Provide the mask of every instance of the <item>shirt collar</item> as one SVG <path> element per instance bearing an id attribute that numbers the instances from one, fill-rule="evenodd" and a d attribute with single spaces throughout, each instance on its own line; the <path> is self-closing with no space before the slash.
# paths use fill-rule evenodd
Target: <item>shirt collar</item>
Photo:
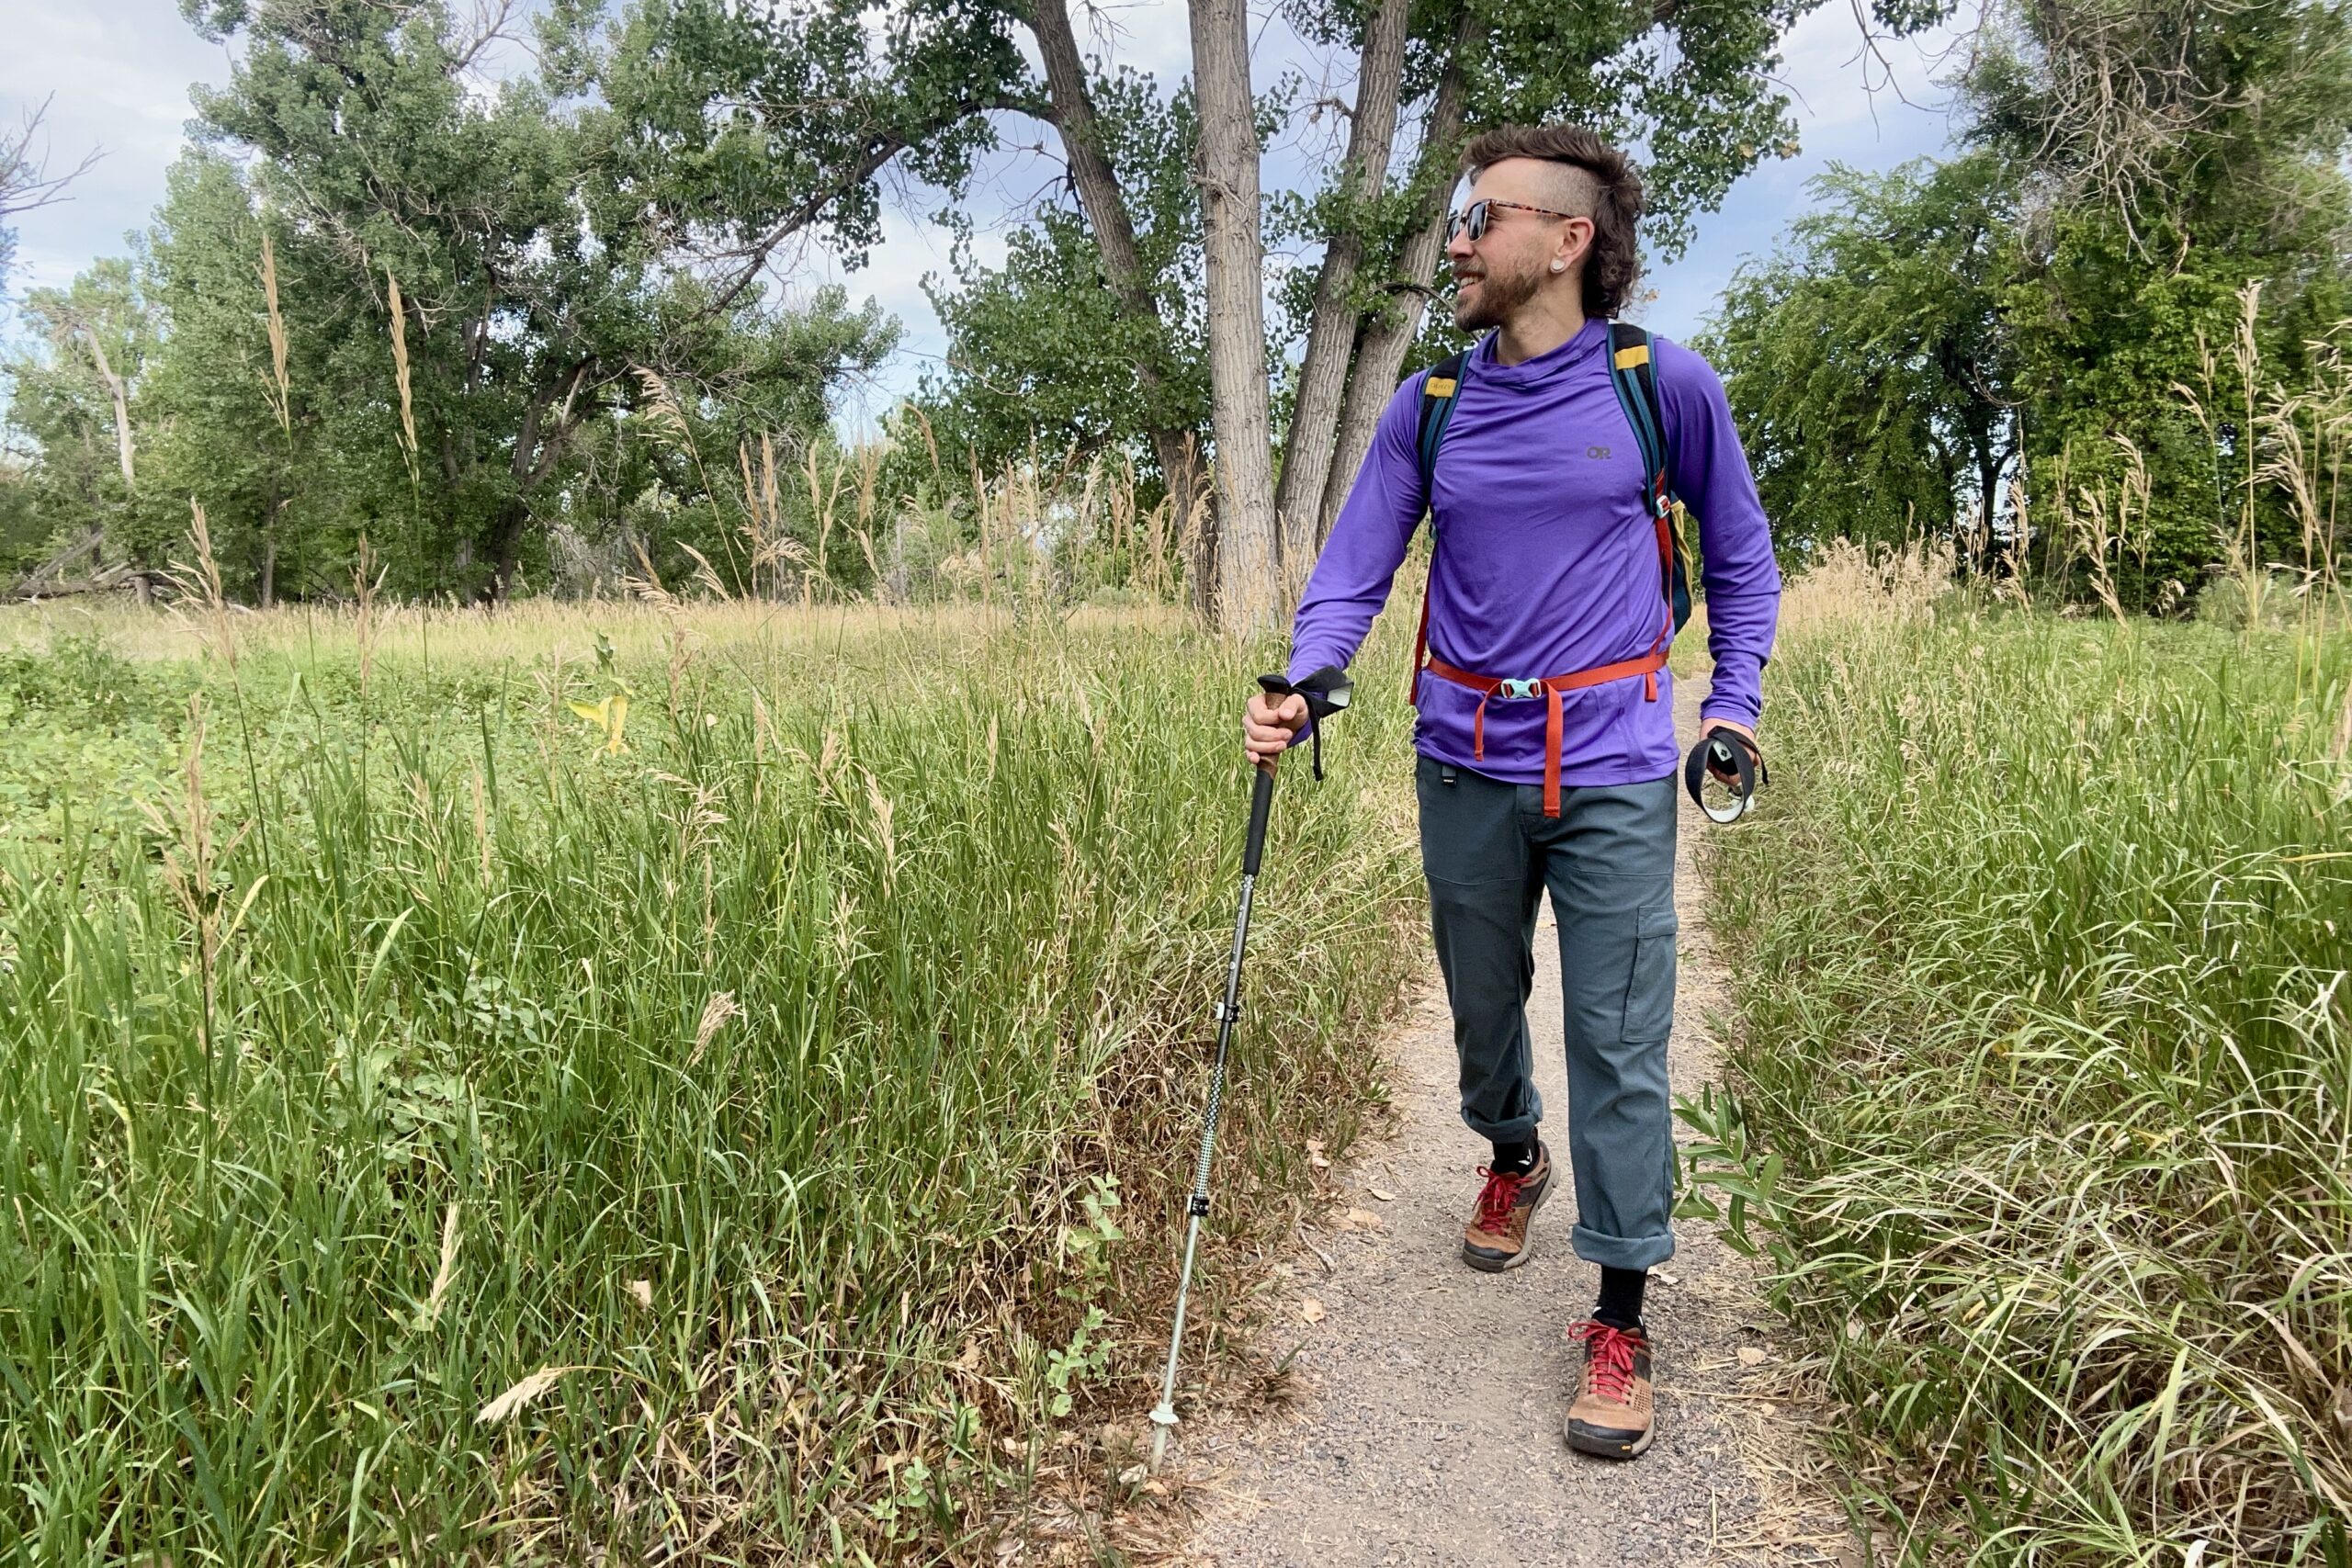
<path id="1" fill-rule="evenodd" d="M 1553 350 L 1515 365 L 1500 365 L 1494 356 L 1499 330 L 1489 331 L 1476 347 L 1471 361 L 1471 372 L 1479 381 L 1518 388 L 1533 388 L 1576 369 L 1598 353 L 1607 335 L 1608 322 L 1602 318 L 1589 317 L 1577 332 Z"/>

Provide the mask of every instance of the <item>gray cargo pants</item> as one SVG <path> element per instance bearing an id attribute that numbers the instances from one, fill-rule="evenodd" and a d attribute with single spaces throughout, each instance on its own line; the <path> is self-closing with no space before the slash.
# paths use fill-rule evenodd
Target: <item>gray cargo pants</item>
<path id="1" fill-rule="evenodd" d="M 1532 942 L 1539 896 L 1549 887 L 1559 937 L 1569 1099 L 1568 1149 L 1578 1213 L 1571 1245 L 1586 1261 L 1623 1269 L 1649 1269 L 1673 1255 L 1669 1218 L 1675 1173 L 1667 1064 L 1675 986 L 1677 922 L 1672 883 L 1679 811 L 1673 777 L 1630 785 L 1564 787 L 1559 818 L 1544 817 L 1540 786 L 1511 784 L 1422 756 L 1416 766 L 1420 832 L 1437 954 L 1447 987 L 1459 1059 L 1463 1121 L 1489 1141 L 1520 1142 L 1532 1137 L 1544 1111 L 1533 1083 L 1526 1003 L 1533 979 Z"/>

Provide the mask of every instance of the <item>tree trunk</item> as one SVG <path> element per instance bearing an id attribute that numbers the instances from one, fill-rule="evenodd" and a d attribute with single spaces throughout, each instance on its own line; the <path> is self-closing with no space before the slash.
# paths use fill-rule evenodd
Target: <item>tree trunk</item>
<path id="1" fill-rule="evenodd" d="M 63 581 L 63 571 L 85 558 L 96 557 L 104 543 L 105 533 L 103 526 L 93 526 L 80 539 L 60 550 L 30 570 L 10 589 L 8 596 L 14 598 L 31 598 L 53 592 L 56 582 Z"/>
<path id="2" fill-rule="evenodd" d="M 268 610 L 274 606 L 276 569 L 279 545 L 278 524 L 287 501 L 277 493 L 277 480 L 273 475 L 269 498 L 264 509 L 263 536 L 263 555 L 258 580 L 258 609 Z"/>
<path id="3" fill-rule="evenodd" d="M 1199 122 L 1198 174 L 1204 206 L 1206 262 L 1206 329 L 1210 362 L 1218 522 L 1217 619 L 1221 631 L 1238 639 L 1274 629 L 1281 606 L 1282 566 L 1273 500 L 1269 389 L 1266 378 L 1260 159 L 1250 74 L 1247 17 L 1242 0 L 1188 0 Z"/>
<path id="4" fill-rule="evenodd" d="M 1104 152 L 1066 0 L 1034 0 L 1029 19 L 1045 67 L 1047 88 L 1081 210 L 1095 239 L 1106 283 L 1129 314 L 1152 324 L 1151 350 L 1136 360 L 1135 370 L 1149 423 L 1149 438 L 1171 502 L 1171 521 L 1181 533 L 1199 498 L 1203 477 L 1195 434 L 1168 411 L 1159 302 L 1141 264 L 1131 220 L 1116 175 Z M 1194 606 L 1206 618 L 1211 605 L 1201 584 L 1195 583 Z"/>
<path id="5" fill-rule="evenodd" d="M 508 601 L 519 563 L 519 547 L 530 516 L 526 498 L 517 494 L 505 502 L 493 526 L 492 539 L 492 576 L 481 593 L 481 602 L 486 606 L 503 605 Z"/>
<path id="6" fill-rule="evenodd" d="M 1339 231 L 1329 237 L 1322 262 L 1276 499 L 1283 531 L 1284 562 L 1296 592 L 1326 533 L 1320 515 L 1360 315 L 1353 295 L 1363 250 L 1361 209 L 1376 200 L 1385 187 L 1397 112 L 1409 11 L 1408 0 L 1379 0 L 1367 23 L 1342 186 L 1351 207 Z"/>
<path id="7" fill-rule="evenodd" d="M 135 493 L 133 468 L 133 442 L 127 403 L 127 388 L 125 382 L 112 368 L 95 328 L 85 323 L 82 330 L 98 372 L 111 398 L 116 425 L 119 464 L 127 494 Z"/>
<path id="8" fill-rule="evenodd" d="M 1985 521 L 1988 549 L 1992 549 L 1993 526 L 1998 504 L 2000 483 L 2007 461 L 2005 454 L 1980 447 L 1977 465 L 1980 502 Z M 2022 549 L 2013 538 L 2011 549 L 2017 553 L 2018 573 L 2022 577 L 2024 567 Z"/>
<path id="9" fill-rule="evenodd" d="M 1389 309 L 1368 319 L 1359 335 L 1336 444 L 1317 521 L 1317 537 L 1328 534 L 1364 458 L 1382 412 L 1400 380 L 1404 357 L 1419 335 L 1422 316 L 1445 245 L 1444 217 L 1453 188 L 1466 107 L 1466 59 L 1484 35 L 1484 23 L 1466 8 L 1458 22 L 1451 55 L 1433 98 L 1417 171 L 1422 220 L 1408 239 L 1401 256 L 1396 299 Z"/>

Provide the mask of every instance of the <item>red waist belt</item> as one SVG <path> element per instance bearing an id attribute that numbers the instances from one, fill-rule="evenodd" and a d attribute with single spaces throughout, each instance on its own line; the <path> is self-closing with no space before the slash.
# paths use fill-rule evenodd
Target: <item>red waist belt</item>
<path id="1" fill-rule="evenodd" d="M 1668 650 L 1661 637 L 1659 645 L 1645 655 L 1571 673 L 1530 680 L 1516 680 L 1481 675 L 1464 671 L 1428 653 L 1417 669 L 1482 694 L 1474 716 L 1474 757 L 1483 761 L 1483 728 L 1487 702 L 1499 693 L 1507 699 L 1535 696 L 1540 691 L 1547 699 L 1545 769 L 1544 785 L 1544 815 L 1556 818 L 1560 813 L 1563 720 L 1562 694 L 1638 675 L 1644 676 L 1645 701 L 1657 700 L 1657 672 L 1668 664 Z M 1418 707 L 1418 673 L 1413 695 Z"/>

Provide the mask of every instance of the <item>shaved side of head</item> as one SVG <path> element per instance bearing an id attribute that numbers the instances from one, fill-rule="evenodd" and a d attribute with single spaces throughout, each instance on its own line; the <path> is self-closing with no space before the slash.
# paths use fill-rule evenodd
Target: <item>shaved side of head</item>
<path id="1" fill-rule="evenodd" d="M 1562 212 L 1587 217 L 1594 216 L 1601 195 L 1600 184 L 1590 172 L 1580 166 L 1544 161 L 1542 177 L 1548 205 Z"/>

